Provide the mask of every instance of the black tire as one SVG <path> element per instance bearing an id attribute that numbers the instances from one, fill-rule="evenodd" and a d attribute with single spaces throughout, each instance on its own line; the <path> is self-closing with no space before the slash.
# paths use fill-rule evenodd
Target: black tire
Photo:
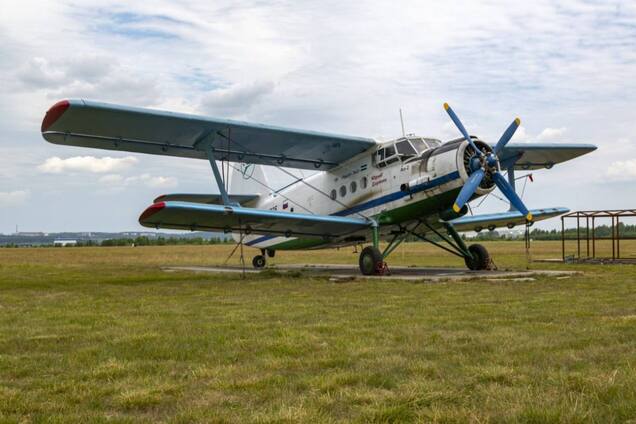
<path id="1" fill-rule="evenodd" d="M 267 249 L 267 251 L 266 252 L 268 257 L 272 258 L 276 257 L 275 256 L 276 251 L 272 249 Z"/>
<path id="2" fill-rule="evenodd" d="M 376 248 L 372 246 L 366 246 L 362 251 L 359 258 L 359 266 L 360 270 L 363 275 L 377 275 L 381 273 L 384 264 L 382 255 L 380 251 Z"/>
<path id="3" fill-rule="evenodd" d="M 255 268 L 259 269 L 264 268 L 266 264 L 266 260 L 265 256 L 261 255 L 258 255 L 253 258 L 252 263 L 254 267 Z"/>
<path id="4" fill-rule="evenodd" d="M 469 252 L 472 254 L 473 258 L 465 258 L 465 262 L 467 267 L 471 270 L 485 270 L 489 268 L 491 261 L 490 255 L 487 250 L 483 245 L 477 244 L 473 244 L 468 247 Z"/>

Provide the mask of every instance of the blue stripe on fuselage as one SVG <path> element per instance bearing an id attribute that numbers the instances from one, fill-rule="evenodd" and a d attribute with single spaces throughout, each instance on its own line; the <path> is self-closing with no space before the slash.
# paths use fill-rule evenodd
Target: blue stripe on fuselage
<path id="1" fill-rule="evenodd" d="M 420 184 L 411 188 L 409 192 L 399 191 L 388 194 L 344 210 L 330 214 L 334 216 L 345 216 L 385 204 L 413 194 L 423 191 L 431 189 L 438 186 L 452 181 L 461 177 L 460 176 L 458 171 L 453 172 L 448 174 Z M 275 235 L 267 235 L 246 243 L 249 246 L 263 242 L 279 236 Z"/>

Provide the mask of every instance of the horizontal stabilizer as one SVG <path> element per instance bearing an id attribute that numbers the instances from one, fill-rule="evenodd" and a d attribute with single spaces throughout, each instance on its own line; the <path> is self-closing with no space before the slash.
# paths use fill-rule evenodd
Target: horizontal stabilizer
<path id="1" fill-rule="evenodd" d="M 173 194 L 167 194 L 157 197 L 154 201 L 154 203 L 170 201 L 175 201 L 208 204 L 223 204 L 222 198 L 221 194 L 198 194 L 177 193 Z M 235 203 L 242 204 L 258 198 L 260 194 L 229 194 L 229 198 L 230 202 Z"/>
<path id="2" fill-rule="evenodd" d="M 502 227 L 506 227 L 511 228 L 518 225 L 525 225 L 526 219 L 524 215 L 518 211 L 510 211 L 500 213 L 469 216 L 465 216 L 449 221 L 457 231 L 463 232 L 468 231 L 480 231 L 483 229 L 492 229 Z M 558 208 L 550 208 L 529 210 L 533 217 L 533 222 L 540 221 L 567 213 L 569 209 L 560 207 Z"/>
<path id="3" fill-rule="evenodd" d="M 223 119 L 80 100 L 63 100 L 52 106 L 46 114 L 41 129 L 43 137 L 48 141 L 56 144 L 189 158 L 208 159 L 202 143 L 212 143 L 217 160 L 310 169 L 329 169 L 376 145 L 374 139 L 301 130 Z"/>
<path id="4" fill-rule="evenodd" d="M 251 208 L 180 202 L 159 202 L 150 206 L 141 215 L 138 222 L 145 227 L 203 231 L 221 231 L 238 233 L 242 231 L 246 234 L 267 234 L 282 235 L 288 237 L 314 237 L 327 239 L 344 235 L 370 227 L 369 221 L 359 218 L 328 216 L 255 209 Z"/>

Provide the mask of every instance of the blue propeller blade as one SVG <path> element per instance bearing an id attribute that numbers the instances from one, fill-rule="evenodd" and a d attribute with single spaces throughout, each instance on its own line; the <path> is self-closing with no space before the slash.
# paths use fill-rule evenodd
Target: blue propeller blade
<path id="1" fill-rule="evenodd" d="M 459 213 L 461 209 L 475 192 L 482 180 L 485 175 L 485 171 L 482 169 L 478 169 L 470 175 L 468 179 L 462 188 L 453 206 L 453 210 L 457 213 Z"/>
<path id="2" fill-rule="evenodd" d="M 448 104 L 449 103 L 444 103 L 444 107 L 448 114 L 460 131 L 464 137 L 473 148 L 478 155 L 482 156 L 483 154 L 477 147 L 467 132 L 465 128 L 457 116 Z"/>
<path id="3" fill-rule="evenodd" d="M 516 193 L 505 178 L 498 172 L 494 172 L 492 176 L 497 186 L 500 190 L 516 209 L 522 213 L 526 218 L 527 221 L 532 221 L 533 217 Z"/>
<path id="4" fill-rule="evenodd" d="M 510 140 L 521 123 L 519 118 L 515 118 L 515 119 L 506 130 L 502 135 L 495 147 L 494 150 L 495 155 L 499 155 L 501 151 Z"/>

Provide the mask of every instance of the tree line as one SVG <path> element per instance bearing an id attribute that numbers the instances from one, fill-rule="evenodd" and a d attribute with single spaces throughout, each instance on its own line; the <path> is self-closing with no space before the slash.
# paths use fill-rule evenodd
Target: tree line
<path id="1" fill-rule="evenodd" d="M 534 240 L 561 240 L 561 229 L 544 230 L 536 228 L 530 231 L 530 237 Z M 475 238 L 477 240 L 494 240 L 515 239 L 524 238 L 523 234 L 513 238 L 510 235 L 496 231 L 488 231 L 486 230 L 479 233 Z M 636 237 L 636 225 L 627 225 L 623 223 L 619 223 L 618 230 L 621 237 Z M 611 236 L 612 229 L 610 225 L 598 225 L 595 229 L 595 238 L 606 238 Z M 565 228 L 565 239 L 575 239 L 577 236 L 577 228 Z M 585 238 L 587 230 L 583 224 L 579 231 L 580 238 Z M 589 237 L 592 238 L 592 229 L 590 226 Z"/>

